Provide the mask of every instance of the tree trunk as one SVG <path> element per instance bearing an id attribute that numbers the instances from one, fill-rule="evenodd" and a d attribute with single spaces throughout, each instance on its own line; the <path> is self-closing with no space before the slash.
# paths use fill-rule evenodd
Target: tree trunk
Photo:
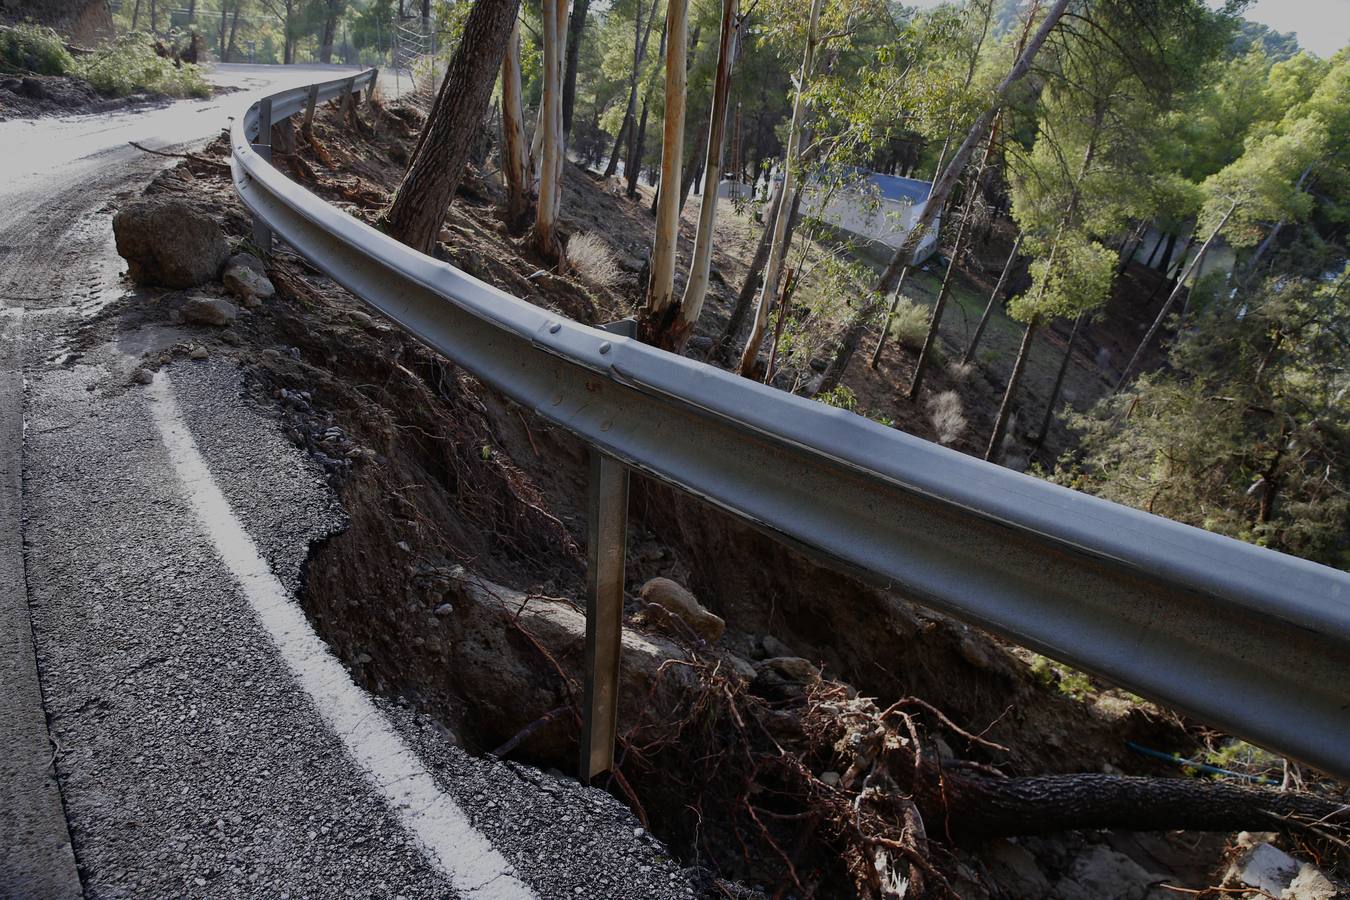
<path id="1" fill-rule="evenodd" d="M 727 324 L 714 351 L 719 358 L 729 362 L 731 350 L 739 333 L 759 288 L 759 280 L 767 259 L 772 236 L 772 225 L 779 213 L 784 195 L 780 181 L 767 207 L 761 235 Z M 795 215 L 799 199 L 795 198 L 790 205 L 793 209 L 793 216 L 789 223 L 790 231 L 795 224 Z"/>
<path id="2" fill-rule="evenodd" d="M 978 344 L 981 339 L 997 303 L 1002 294 L 1006 282 L 1018 253 L 1022 238 L 1021 232 L 1016 237 L 1013 245 L 997 283 L 991 294 L 973 335 L 962 359 L 963 364 L 969 364 L 973 358 Z"/>
<path id="3" fill-rule="evenodd" d="M 131 23 L 131 30 L 134 31 L 137 29 L 141 0 L 135 0 L 133 7 Z M 224 3 L 222 1 L 222 21 L 223 23 L 225 12 Z M 222 27 L 222 41 L 223 39 L 223 25 Z"/>
<path id="4" fill-rule="evenodd" d="M 189 24 L 195 23 L 196 9 L 196 4 L 197 0 L 189 0 L 187 15 L 187 20 Z"/>
<path id="5" fill-rule="evenodd" d="M 331 64 L 338 20 L 340 13 L 341 0 L 326 0 L 325 18 L 322 31 L 320 53 L 320 63 L 325 64 Z"/>
<path id="6" fill-rule="evenodd" d="M 955 183 L 973 152 L 990 128 L 995 117 L 1006 101 L 1012 87 L 1024 77 L 1049 34 L 1058 23 L 1069 4 L 1069 0 L 1055 0 L 1042 23 L 1007 74 L 996 88 L 992 105 L 979 116 L 947 165 L 942 175 L 934 185 L 917 221 L 895 253 L 879 281 L 878 292 L 884 294 L 892 290 L 902 268 L 911 262 L 922 238 L 932 227 Z"/>
<path id="7" fill-rule="evenodd" d="M 1001 778 L 945 769 L 928 762 L 920 766 L 889 766 L 887 772 L 904 780 L 912 774 L 910 789 L 931 834 L 949 836 L 958 843 L 971 843 L 994 838 L 1099 829 L 1139 831 L 1209 831 L 1268 830 L 1280 826 L 1282 817 L 1291 819 L 1294 828 L 1302 821 L 1332 828 L 1350 821 L 1350 809 L 1311 795 L 1187 778 L 1159 778 L 1095 774 L 1074 774 Z"/>
<path id="8" fill-rule="evenodd" d="M 870 368 L 877 369 L 883 351 L 887 335 L 896 310 L 902 296 L 902 288 L 910 267 L 905 267 L 901 272 L 896 288 L 892 295 L 879 337 L 870 362 Z"/>
<path id="9" fill-rule="evenodd" d="M 657 345 L 680 354 L 698 320 L 708 287 L 725 140 L 727 113 L 729 102 L 731 65 L 736 53 L 735 34 L 739 0 L 723 0 L 718 57 L 706 148 L 704 152 L 704 182 L 700 202 L 699 217 L 687 282 L 681 301 L 672 307 L 668 315 L 653 324 Z"/>
<path id="10" fill-rule="evenodd" d="M 1027 361 L 1030 347 L 1039 323 L 1034 319 L 1026 326 L 1016 360 L 1002 399 L 984 457 L 986 461 L 997 461 L 1011 412 L 1013 400 Z"/>
<path id="11" fill-rule="evenodd" d="M 1141 220 L 1126 238 L 1121 247 L 1120 258 L 1115 271 L 1116 276 L 1123 274 L 1137 252 L 1144 233 L 1147 228 L 1147 222 Z"/>
<path id="12" fill-rule="evenodd" d="M 540 127 L 543 132 L 539 193 L 533 239 L 537 251 L 544 259 L 561 267 L 565 267 L 563 248 L 556 231 L 560 202 L 561 179 L 563 168 L 563 136 L 561 130 L 561 80 L 566 0 L 545 0 L 543 7 L 543 89 L 541 102 Z"/>
<path id="13" fill-rule="evenodd" d="M 644 23 L 640 2 L 635 8 L 634 33 L 634 55 L 629 81 L 629 93 L 625 114 L 616 138 L 612 154 L 604 173 L 605 179 L 615 175 L 625 133 L 628 137 L 628 158 L 632 157 L 633 138 L 641 65 L 644 60 L 652 23 L 659 0 L 653 0 Z M 626 163 L 625 177 L 630 178 L 631 174 Z"/>
<path id="14" fill-rule="evenodd" d="M 875 311 L 876 300 L 869 297 L 851 315 L 836 349 L 835 353 L 826 369 L 816 393 L 824 393 L 834 390 L 842 380 L 853 355 L 860 344 Z M 909 267 L 905 267 L 896 286 L 892 304 L 897 302 Z"/>
<path id="15" fill-rule="evenodd" d="M 815 54 L 819 40 L 819 20 L 824 0 L 812 0 L 809 17 L 805 51 L 798 81 L 792 119 L 784 161 L 784 193 L 794 192 L 798 174 L 801 136 L 807 113 L 806 95 L 813 72 Z M 751 372 L 758 354 L 767 322 L 768 309 L 777 291 L 787 247 L 785 239 L 787 219 L 781 207 L 772 227 L 774 231 L 764 281 L 747 341 L 738 366 L 740 374 L 747 377 Z"/>
<path id="16" fill-rule="evenodd" d="M 677 259 L 677 245 L 680 208 L 679 185 L 682 172 L 687 69 L 687 0 L 669 0 L 667 9 L 663 140 L 661 162 L 661 185 L 656 214 L 656 224 L 642 326 L 644 342 L 653 343 L 656 336 L 653 326 L 666 318 L 668 308 L 674 304 L 674 277 Z"/>
<path id="17" fill-rule="evenodd" d="M 574 112 L 579 51 L 591 0 L 575 0 L 568 24 L 562 91 L 562 115 L 564 136 L 570 136 Z"/>
<path id="18" fill-rule="evenodd" d="M 1079 313 L 1075 320 L 1048 399 L 1045 413 L 1038 433 L 1033 442 L 1036 447 L 1042 446 L 1047 438 L 1048 431 L 1054 416 L 1055 405 L 1058 400 L 1080 330 L 1084 315 Z"/>
<path id="19" fill-rule="evenodd" d="M 688 196 L 696 183 L 698 176 L 702 171 L 706 161 L 706 142 L 708 131 L 706 127 L 699 131 L 696 145 L 697 149 L 684 166 L 681 176 L 678 207 L 681 213 L 687 202 Z"/>
<path id="20" fill-rule="evenodd" d="M 221 0 L 220 11 L 219 42 L 219 54 L 220 61 L 224 63 L 228 62 L 227 43 L 227 4 L 226 0 Z M 137 5 L 139 5 L 139 0 L 137 0 Z M 240 1 L 236 0 L 236 4 Z"/>
<path id="21" fill-rule="evenodd" d="M 997 139 L 999 124 L 997 117 L 991 128 L 983 156 L 966 188 L 966 200 L 949 264 L 932 311 L 928 331 L 915 364 L 915 368 L 907 398 L 911 403 L 918 398 L 932 350 L 940 337 L 940 327 L 946 301 L 954 281 L 959 260 L 964 252 L 979 186 Z M 879 339 L 879 343 L 885 339 L 884 331 Z"/>
<path id="22" fill-rule="evenodd" d="M 626 161 L 627 193 L 628 198 L 633 199 L 637 197 L 637 187 L 645 153 L 645 135 L 648 119 L 648 102 L 644 96 L 641 114 L 638 125 L 635 131 L 630 131 L 630 141 L 628 151 L 628 157 Z"/>
<path id="23" fill-rule="evenodd" d="M 149 4 L 151 31 L 153 33 L 158 33 L 157 13 L 157 0 L 150 0 L 150 6 Z"/>
<path id="24" fill-rule="evenodd" d="M 236 47 L 236 38 L 241 9 L 245 0 L 235 0 L 231 21 L 227 46 L 225 56 L 226 62 L 233 55 Z"/>
<path id="25" fill-rule="evenodd" d="M 380 223 L 386 232 L 409 246 L 426 254 L 432 253 L 448 207 L 458 186 L 470 148 L 489 101 L 493 84 L 518 12 L 520 0 L 477 0 L 465 21 L 463 38 L 452 56 L 433 111 L 424 128 L 423 140 Z"/>
<path id="26" fill-rule="evenodd" d="M 1122 389 L 1145 349 L 1156 335 L 1190 274 L 1203 260 L 1213 242 L 1227 222 L 1236 208 L 1237 202 L 1233 201 L 1229 209 L 1209 236 L 1174 287 L 1161 308 L 1157 316 L 1125 367 L 1115 388 L 1116 394 Z"/>
<path id="27" fill-rule="evenodd" d="M 520 57 L 519 20 L 515 19 L 502 62 L 502 116 L 503 138 L 501 154 L 501 164 L 508 195 L 506 218 L 508 229 L 513 233 L 518 233 L 524 228 L 529 216 L 530 194 L 532 187 L 523 117 Z"/>

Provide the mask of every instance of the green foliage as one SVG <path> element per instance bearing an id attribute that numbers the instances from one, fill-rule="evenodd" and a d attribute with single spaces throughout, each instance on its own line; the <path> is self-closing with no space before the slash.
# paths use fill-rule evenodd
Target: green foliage
<path id="1" fill-rule="evenodd" d="M 1061 235 L 1053 253 L 1036 259 L 1030 266 L 1032 285 L 1023 293 L 1008 303 L 1009 315 L 1022 322 L 1059 317 L 1070 318 L 1100 306 L 1108 298 L 1114 276 L 1115 254 L 1097 242 L 1084 239 L 1076 234 Z"/>
<path id="2" fill-rule="evenodd" d="M 831 390 L 818 394 L 815 399 L 827 405 L 850 411 L 856 411 L 858 402 L 857 398 L 854 392 L 844 385 L 839 385 Z"/>
<path id="3" fill-rule="evenodd" d="M 62 75 L 70 73 L 75 68 L 75 62 L 58 33 L 51 28 L 24 23 L 13 27 L 0 26 L 0 71 L 11 73 L 28 73 L 46 75 Z"/>
<path id="4" fill-rule="evenodd" d="M 1173 372 L 1148 376 L 1091 413 L 1072 417 L 1070 425 L 1081 437 L 1081 457 L 1060 463 L 1055 479 L 1111 499 L 1230 536 L 1342 568 L 1350 568 L 1350 376 L 1343 365 L 1350 342 L 1350 266 L 1334 276 L 1284 276 L 1266 281 L 1236 307 L 1220 299 L 1210 302 L 1172 352 Z"/>
<path id="5" fill-rule="evenodd" d="M 175 97 L 205 97 L 210 95 L 210 89 L 197 65 L 179 64 L 156 53 L 152 36 L 139 32 L 122 36 L 96 53 L 79 61 L 74 73 L 86 79 L 100 93 L 118 97 L 141 92 L 160 93 Z"/>

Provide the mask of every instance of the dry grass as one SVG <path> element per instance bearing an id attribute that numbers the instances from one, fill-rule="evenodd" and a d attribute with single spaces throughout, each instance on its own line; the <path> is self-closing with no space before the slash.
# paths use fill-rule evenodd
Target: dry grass
<path id="1" fill-rule="evenodd" d="M 915 303 L 902 295 L 891 319 L 890 332 L 893 338 L 903 345 L 916 350 L 922 346 L 928 331 L 930 311 L 927 307 Z"/>
<path id="2" fill-rule="evenodd" d="M 947 445 L 954 443 L 963 433 L 967 426 L 960 397 L 956 391 L 948 390 L 931 397 L 927 403 L 929 417 L 940 443 Z"/>
<path id="3" fill-rule="evenodd" d="M 569 241 L 566 250 L 568 262 L 579 277 L 590 285 L 605 289 L 611 289 L 618 284 L 621 274 L 615 253 L 603 239 L 591 232 L 575 234 Z"/>

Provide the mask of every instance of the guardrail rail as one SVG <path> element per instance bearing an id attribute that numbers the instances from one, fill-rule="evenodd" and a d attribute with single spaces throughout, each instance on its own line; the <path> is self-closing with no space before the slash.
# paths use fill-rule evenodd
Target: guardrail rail
<path id="1" fill-rule="evenodd" d="M 262 230 L 273 232 L 318 268 L 424 343 L 516 402 L 573 433 L 592 447 L 583 780 L 613 765 L 628 470 L 636 470 L 678 487 L 830 562 L 963 620 L 1341 778 L 1350 779 L 1350 574 L 1105 501 L 993 465 L 831 407 L 642 344 L 625 334 L 589 327 L 525 302 L 421 253 L 330 206 L 272 167 L 266 157 L 270 125 L 310 104 L 374 88 L 375 72 L 280 92 L 250 106 L 233 124 L 231 162 L 235 187 Z"/>

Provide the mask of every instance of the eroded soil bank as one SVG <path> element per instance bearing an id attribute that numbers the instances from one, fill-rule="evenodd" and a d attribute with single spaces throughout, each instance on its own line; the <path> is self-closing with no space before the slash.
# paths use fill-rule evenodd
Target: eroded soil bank
<path id="1" fill-rule="evenodd" d="M 1030 814 L 999 828 L 982 829 L 978 790 L 1000 791 L 1016 778 L 1076 772 L 1117 780 L 1123 774 L 1171 774 L 1127 750 L 1126 741 L 1172 750 L 1197 746 L 1199 733 L 1167 711 L 1105 687 L 1074 697 L 1055 670 L 983 633 L 827 568 L 677 491 L 635 476 L 630 521 L 619 769 L 607 783 L 685 861 L 708 869 L 709 896 L 891 896 L 907 883 L 910 897 L 1176 897 L 1159 884 L 1198 891 L 1223 880 L 1229 834 L 1056 828 Z M 570 772 L 575 762 L 582 658 L 586 451 L 575 439 L 511 403 L 386 323 L 283 246 L 266 265 L 278 294 L 185 346 L 156 351 L 146 365 L 181 352 L 237 358 L 244 389 L 324 466 L 351 524 L 312 550 L 304 599 L 315 624 L 366 686 L 433 716 L 464 746 Z M 568 170 L 566 232 L 598 232 L 615 252 L 621 275 L 607 286 L 548 273 L 498 218 L 500 189 L 475 173 L 467 179 L 442 235 L 441 256 L 491 284 L 585 322 L 607 321 L 629 313 L 651 224 L 644 207 L 616 198 L 576 168 Z M 371 221 L 400 175 L 420 120 L 417 111 L 374 109 L 346 126 L 331 109 L 317 119 L 312 142 L 281 129 L 275 163 L 330 202 Z M 206 202 L 242 250 L 250 230 L 217 144 L 158 179 L 150 192 Z M 726 624 L 720 636 L 653 615 L 649 582 L 655 577 L 676 581 Z M 210 285 L 111 310 L 122 331 L 181 321 L 184 303 L 225 289 Z M 1315 839 L 1273 838 L 1292 850 L 1322 852 Z M 733 291 L 715 278 L 712 304 L 724 312 Z M 1130 812 L 1153 824 L 1142 801 Z"/>

